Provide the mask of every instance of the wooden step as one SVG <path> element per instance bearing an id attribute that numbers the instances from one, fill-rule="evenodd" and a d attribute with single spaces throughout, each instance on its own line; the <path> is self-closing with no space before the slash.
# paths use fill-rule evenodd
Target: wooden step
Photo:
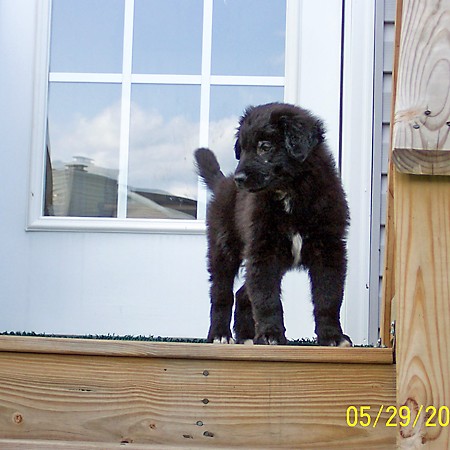
<path id="1" fill-rule="evenodd" d="M 177 448 L 215 448 L 362 449 L 395 449 L 395 427 L 385 426 L 391 416 L 385 409 L 390 405 L 395 405 L 395 368 L 391 349 L 275 346 L 255 346 L 142 342 L 0 336 L 0 449 L 52 449 Z M 352 410 L 347 424 L 347 409 L 351 406 L 369 406 L 370 426 L 362 426 Z M 384 409 L 374 426 L 381 404 Z"/>

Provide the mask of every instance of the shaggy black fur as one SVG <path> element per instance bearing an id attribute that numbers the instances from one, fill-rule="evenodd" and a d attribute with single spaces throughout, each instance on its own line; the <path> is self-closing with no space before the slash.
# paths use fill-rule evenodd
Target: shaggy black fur
<path id="1" fill-rule="evenodd" d="M 350 339 L 343 334 L 340 323 L 340 310 L 346 273 L 346 231 L 350 220 L 344 192 L 333 158 L 324 141 L 324 130 L 322 122 L 304 109 L 288 104 L 274 103 L 249 108 L 240 119 L 236 136 L 235 153 L 239 163 L 233 176 L 224 176 L 214 155 L 209 149 L 201 148 L 195 152 L 198 172 L 213 193 L 207 216 L 208 257 L 211 287 L 211 323 L 207 341 L 232 342 L 230 325 L 234 301 L 233 286 L 235 277 L 242 263 L 245 262 L 245 283 L 236 294 L 234 325 L 235 339 L 239 344 L 252 339 L 255 343 L 286 344 L 281 297 L 281 279 L 289 269 L 306 268 L 309 273 L 317 338 L 320 345 L 351 345 Z"/>

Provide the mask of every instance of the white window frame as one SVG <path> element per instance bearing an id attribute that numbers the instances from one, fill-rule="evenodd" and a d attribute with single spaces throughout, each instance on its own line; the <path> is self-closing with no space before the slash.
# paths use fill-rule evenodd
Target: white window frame
<path id="1" fill-rule="evenodd" d="M 354 340 L 366 344 L 374 344 L 370 340 L 370 336 L 376 334 L 377 330 L 370 330 L 370 326 L 379 323 L 379 318 L 375 321 L 370 316 L 369 294 L 370 290 L 370 256 L 372 209 L 371 203 L 372 180 L 373 126 L 375 54 L 375 0 L 345 0 L 344 17 L 342 99 L 342 147 L 341 174 L 351 214 L 351 223 L 348 239 L 348 265 L 344 304 L 341 311 L 343 327 Z"/>

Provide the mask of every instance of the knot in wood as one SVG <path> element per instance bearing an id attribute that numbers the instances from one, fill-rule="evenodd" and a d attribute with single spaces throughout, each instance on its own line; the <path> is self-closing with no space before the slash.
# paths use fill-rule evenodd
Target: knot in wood
<path id="1" fill-rule="evenodd" d="M 13 415 L 13 419 L 14 423 L 19 424 L 23 422 L 23 417 L 20 413 L 16 413 Z"/>

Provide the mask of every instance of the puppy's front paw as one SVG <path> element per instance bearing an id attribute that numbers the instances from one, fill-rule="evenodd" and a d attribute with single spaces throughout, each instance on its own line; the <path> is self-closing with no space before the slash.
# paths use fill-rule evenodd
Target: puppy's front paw
<path id="1" fill-rule="evenodd" d="M 342 335 L 341 339 L 337 344 L 338 347 L 352 347 L 353 345 L 353 344 L 349 336 L 346 335 Z"/>
<path id="2" fill-rule="evenodd" d="M 212 342 L 215 344 L 234 344 L 235 342 L 233 338 L 232 337 L 228 337 L 222 336 L 221 337 L 217 337 L 213 338 Z"/>
<path id="3" fill-rule="evenodd" d="M 285 336 L 285 329 L 283 324 L 277 323 L 273 320 L 269 322 L 264 322 L 260 321 L 256 326 L 254 341 L 255 344 L 262 345 L 284 345 L 288 342 Z"/>
<path id="4" fill-rule="evenodd" d="M 341 334 L 340 336 L 327 339 L 318 339 L 318 341 L 319 345 L 323 346 L 342 347 L 352 347 L 353 345 L 352 341 L 351 340 L 347 335 Z"/>
<path id="5" fill-rule="evenodd" d="M 287 342 L 286 338 L 282 335 L 275 336 L 271 335 L 262 335 L 255 338 L 254 343 L 260 345 L 285 345 Z"/>
<path id="6" fill-rule="evenodd" d="M 226 326 L 221 325 L 223 324 L 216 325 L 212 323 L 208 332 L 207 342 L 217 344 L 234 344 L 235 342 L 232 336 L 231 330 Z"/>
<path id="7" fill-rule="evenodd" d="M 248 345 L 252 345 L 254 344 L 254 340 L 249 338 L 247 339 L 240 339 L 236 338 L 235 343 L 238 344 Z"/>

